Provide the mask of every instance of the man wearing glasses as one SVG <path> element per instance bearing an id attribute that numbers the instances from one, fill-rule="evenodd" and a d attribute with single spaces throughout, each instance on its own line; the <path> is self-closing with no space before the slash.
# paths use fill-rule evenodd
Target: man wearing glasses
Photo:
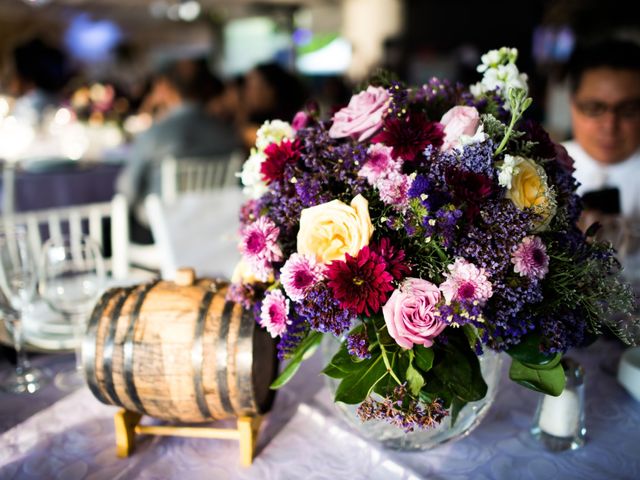
<path id="1" fill-rule="evenodd" d="M 625 217 L 640 217 L 640 46 L 630 42 L 610 40 L 575 51 L 569 63 L 569 77 L 571 92 L 571 110 L 574 139 L 564 144 L 575 161 L 575 176 L 581 184 L 577 192 L 583 196 L 587 208 L 609 214 L 621 214 Z"/>

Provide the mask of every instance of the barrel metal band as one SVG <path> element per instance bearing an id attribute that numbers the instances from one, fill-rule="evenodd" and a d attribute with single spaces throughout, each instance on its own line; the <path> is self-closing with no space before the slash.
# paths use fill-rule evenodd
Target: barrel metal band
<path id="1" fill-rule="evenodd" d="M 104 342 L 103 365 L 104 383 L 106 392 L 110 398 L 110 402 L 115 405 L 121 405 L 121 402 L 116 392 L 113 377 L 113 356 L 115 336 L 117 324 L 117 320 L 120 316 L 124 304 L 131 294 L 135 289 L 135 287 L 128 290 L 121 296 L 113 310 L 110 324 L 108 334 Z"/>
<path id="2" fill-rule="evenodd" d="M 226 302 L 223 311 L 221 319 L 219 333 L 217 337 L 217 344 L 215 345 L 216 359 L 216 375 L 219 397 L 223 410 L 231 415 L 235 413 L 229 397 L 228 376 L 228 356 L 227 345 L 232 313 L 235 303 L 231 302 Z"/>
<path id="3" fill-rule="evenodd" d="M 204 357 L 203 352 L 203 334 L 208 311 L 214 296 L 215 291 L 207 291 L 202 299 L 195 328 L 194 337 L 192 348 L 192 363 L 194 374 L 194 389 L 199 410 L 202 416 L 207 419 L 211 419 L 211 413 L 206 400 L 202 379 L 202 373 Z"/>
<path id="4" fill-rule="evenodd" d="M 256 412 L 257 406 L 255 398 L 253 372 L 253 367 L 255 360 L 253 357 L 253 350 L 254 342 L 253 335 L 256 324 L 254 317 L 249 310 L 243 309 L 240 324 L 236 361 L 237 368 L 236 383 L 237 390 L 239 393 L 239 406 L 241 410 L 240 414 L 252 414 Z"/>
<path id="5" fill-rule="evenodd" d="M 97 383 L 96 368 L 95 362 L 96 360 L 96 335 L 99 322 L 106 308 L 116 292 L 123 296 L 125 291 L 115 292 L 119 289 L 110 289 L 103 294 L 94 309 L 88 321 L 86 335 L 84 336 L 82 348 L 82 355 L 86 380 L 89 388 L 96 398 L 100 401 L 106 404 L 110 403 L 99 388 Z"/>
<path id="6" fill-rule="evenodd" d="M 147 414 L 145 410 L 134 383 L 134 373 L 133 369 L 134 357 L 134 342 L 133 340 L 135 328 L 144 300 L 149 292 L 159 281 L 159 279 L 148 284 L 139 293 L 134 306 L 131 312 L 129 324 L 123 344 L 123 363 L 125 386 L 125 391 L 139 413 Z"/>

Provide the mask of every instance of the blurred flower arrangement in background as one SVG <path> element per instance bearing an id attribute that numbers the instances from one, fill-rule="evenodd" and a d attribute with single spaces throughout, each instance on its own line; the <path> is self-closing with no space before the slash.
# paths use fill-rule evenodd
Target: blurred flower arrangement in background
<path id="1" fill-rule="evenodd" d="M 511 355 L 510 378 L 532 389 L 559 396 L 566 379 L 559 360 L 568 349 L 587 344 L 608 328 L 627 340 L 627 324 L 613 324 L 612 313 L 630 310 L 633 300 L 630 288 L 620 280 L 619 266 L 609 246 L 591 240 L 575 226 L 581 210 L 569 155 L 537 124 L 522 117 L 529 104 L 526 75 L 518 71 L 516 49 L 503 48 L 485 53 L 478 68 L 483 80 L 469 88 L 437 79 L 413 89 L 381 73 L 329 120 L 322 120 L 313 105 L 289 122 L 275 120 L 265 123 L 240 176 L 249 199 L 242 209 L 242 260 L 235 273 L 229 296 L 254 311 L 256 321 L 278 340 L 279 358 L 290 361 L 272 387 L 282 387 L 327 334 L 340 338 L 342 346 L 323 372 L 340 381 L 334 400 L 359 405 L 361 419 L 382 418 L 407 430 L 435 426 L 447 415 L 454 417 L 465 404 L 484 398 L 487 390 L 477 359 L 488 348 Z"/>

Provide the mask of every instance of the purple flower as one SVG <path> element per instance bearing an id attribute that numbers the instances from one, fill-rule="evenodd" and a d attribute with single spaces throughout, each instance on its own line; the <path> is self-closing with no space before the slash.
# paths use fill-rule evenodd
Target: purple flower
<path id="1" fill-rule="evenodd" d="M 411 113 L 403 118 L 386 118 L 383 130 L 372 139 L 372 142 L 378 142 L 386 145 L 392 147 L 392 154 L 395 159 L 401 158 L 407 162 L 411 162 L 415 160 L 418 155 L 425 150 L 428 145 L 441 146 L 444 138 L 443 127 L 439 122 L 429 122 L 423 114 L 415 113 Z"/>
<path id="2" fill-rule="evenodd" d="M 311 256 L 294 253 L 289 258 L 281 269 L 280 280 L 287 295 L 294 301 L 299 301 L 303 299 L 305 295 L 316 283 L 324 278 L 324 266 L 318 263 L 315 258 Z"/>
<path id="3" fill-rule="evenodd" d="M 353 334 L 348 335 L 346 339 L 347 343 L 347 349 L 350 355 L 355 356 L 362 359 L 367 359 L 372 357 L 369 351 L 369 343 L 367 334 L 365 329 L 362 329 L 359 333 Z"/>
<path id="4" fill-rule="evenodd" d="M 309 291 L 302 301 L 294 306 L 297 315 L 305 319 L 311 329 L 324 333 L 331 333 L 336 336 L 339 336 L 349 329 L 352 321 L 356 318 L 356 313 L 347 308 L 343 308 L 340 303 L 334 296 L 332 291 L 324 282 L 320 282 Z"/>
<path id="5" fill-rule="evenodd" d="M 276 242 L 279 234 L 279 229 L 272 220 L 265 216 L 262 216 L 255 222 L 247 226 L 242 233 L 242 237 L 240 245 L 240 250 L 252 271 L 258 280 L 267 281 L 273 270 L 272 263 L 282 260 L 282 252 Z"/>
<path id="6" fill-rule="evenodd" d="M 514 265 L 514 271 L 522 276 L 525 276 L 532 279 L 543 279 L 548 272 L 549 260 L 545 246 L 540 238 L 536 236 L 526 236 L 516 248 L 512 255 L 511 261 Z"/>
<path id="7" fill-rule="evenodd" d="M 281 290 L 273 290 L 266 293 L 262 304 L 260 318 L 260 325 L 265 328 L 269 333 L 274 338 L 283 334 L 287 330 L 287 325 L 291 323 L 288 318 L 289 310 L 289 301 L 284 295 Z"/>

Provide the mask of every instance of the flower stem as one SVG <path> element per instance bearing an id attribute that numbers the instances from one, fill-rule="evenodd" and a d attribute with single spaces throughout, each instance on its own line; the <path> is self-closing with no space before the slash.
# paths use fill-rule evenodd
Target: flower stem
<path id="1" fill-rule="evenodd" d="M 380 339 L 377 328 L 375 330 L 376 336 L 380 347 L 383 360 L 388 372 L 395 381 L 400 385 L 402 385 L 402 383 L 393 370 L 389 361 L 386 350 L 383 344 Z"/>

